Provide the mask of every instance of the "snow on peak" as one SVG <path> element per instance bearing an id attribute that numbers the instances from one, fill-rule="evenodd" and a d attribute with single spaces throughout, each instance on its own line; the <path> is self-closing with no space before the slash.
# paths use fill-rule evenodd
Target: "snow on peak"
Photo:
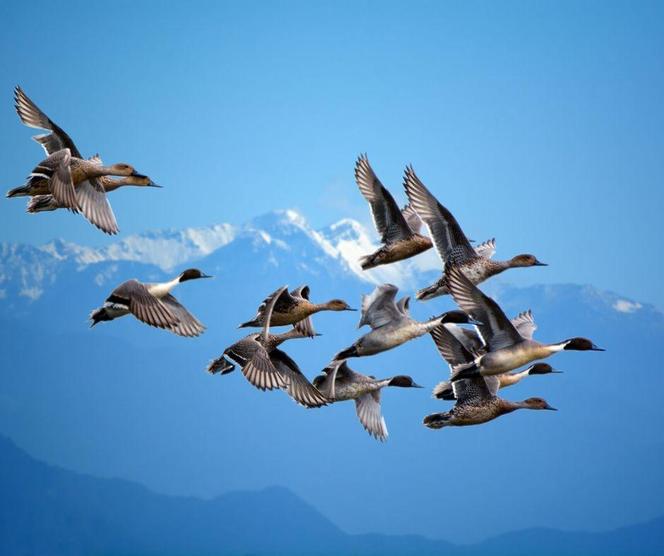
<path id="1" fill-rule="evenodd" d="M 637 302 L 633 302 L 628 300 L 622 299 L 618 299 L 612 306 L 615 310 L 621 313 L 633 313 L 637 311 L 642 308 L 641 304 Z"/>

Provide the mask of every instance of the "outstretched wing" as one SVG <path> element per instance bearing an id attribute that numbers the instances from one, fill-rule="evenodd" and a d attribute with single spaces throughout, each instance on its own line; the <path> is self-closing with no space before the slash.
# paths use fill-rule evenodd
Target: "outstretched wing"
<path id="1" fill-rule="evenodd" d="M 474 247 L 475 252 L 478 256 L 483 257 L 488 259 L 492 258 L 495 253 L 496 249 L 495 244 L 495 238 L 486 241 Z"/>
<path id="2" fill-rule="evenodd" d="M 530 309 L 519 314 L 511 320 L 512 323 L 521 336 L 526 339 L 532 339 L 533 335 L 537 328 L 534 318 Z"/>
<path id="3" fill-rule="evenodd" d="M 137 318 L 148 325 L 165 329 L 169 329 L 178 324 L 178 319 L 161 301 L 149 293 L 146 286 L 136 280 L 128 280 L 116 288 L 107 299 L 106 301 L 112 303 L 117 303 L 126 306 L 131 313 Z"/>
<path id="4" fill-rule="evenodd" d="M 169 293 L 164 296 L 160 300 L 178 320 L 177 324 L 170 328 L 175 333 L 182 336 L 189 337 L 199 336 L 205 330 L 205 326 L 184 307 L 174 296 Z"/>
<path id="5" fill-rule="evenodd" d="M 418 177 L 410 165 L 405 171 L 404 180 L 404 186 L 410 203 L 427 227 L 440 258 L 445 266 L 452 254 L 455 263 L 470 259 L 476 256 L 475 251 L 453 215 L 431 194 Z"/>
<path id="6" fill-rule="evenodd" d="M 328 401 L 326 397 L 306 378 L 299 368 L 296 362 L 284 352 L 278 349 L 274 349 L 269 355 L 271 361 L 274 366 L 286 379 L 287 383 L 286 390 L 290 397 L 299 404 L 309 408 L 315 408 L 327 405 Z"/>
<path id="7" fill-rule="evenodd" d="M 78 204 L 81 212 L 87 220 L 99 229 L 110 235 L 117 234 L 119 230 L 115 216 L 107 197 L 105 189 L 97 178 L 91 178 L 78 184 L 75 191 Z"/>
<path id="8" fill-rule="evenodd" d="M 380 389 L 363 395 L 356 399 L 355 402 L 357 415 L 362 425 L 369 434 L 380 441 L 385 441 L 388 436 L 388 432 L 385 421 L 381 413 L 380 396 Z"/>
<path id="9" fill-rule="evenodd" d="M 403 316 L 395 302 L 395 298 L 398 291 L 397 287 L 391 284 L 383 284 L 376 287 L 371 294 L 363 296 L 361 318 L 358 327 L 368 324 L 373 329 L 378 328 L 388 323 L 399 319 Z"/>
<path id="10" fill-rule="evenodd" d="M 360 191 L 370 206 L 375 226 L 381 237 L 383 243 L 388 244 L 412 236 L 412 231 L 389 191 L 384 187 L 373 171 L 366 155 L 361 155 L 356 162 L 355 171 L 355 178 Z"/>
<path id="11" fill-rule="evenodd" d="M 19 85 L 14 90 L 15 108 L 17 113 L 23 124 L 29 127 L 48 130 L 53 133 L 35 136 L 33 139 L 41 144 L 48 155 L 68 147 L 74 157 L 79 158 L 83 157 L 68 134 L 57 125 L 42 111 L 37 106 L 24 92 Z"/>
<path id="12" fill-rule="evenodd" d="M 468 279 L 458 267 L 451 266 L 446 269 L 447 282 L 453 299 L 462 310 L 481 323 L 478 328 L 483 339 L 490 351 L 494 351 L 511 346 L 523 340 L 521 336 L 512 323 L 494 300 L 484 294 L 474 285 Z"/>

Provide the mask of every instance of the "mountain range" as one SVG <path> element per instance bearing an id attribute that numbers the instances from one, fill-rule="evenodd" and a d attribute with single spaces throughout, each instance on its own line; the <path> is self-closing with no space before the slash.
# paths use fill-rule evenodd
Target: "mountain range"
<path id="1" fill-rule="evenodd" d="M 0 501 L 0 549 L 3 554 L 66 556 L 150 554 L 156 555 L 303 554 L 427 555 L 432 554 L 464 555 L 533 554 L 553 555 L 582 554 L 587 556 L 640 554 L 644 556 L 660 554 L 664 551 L 664 518 L 604 533 L 566 532 L 547 529 L 517 531 L 472 545 L 460 546 L 419 536 L 380 535 L 376 534 L 349 535 L 287 489 L 274 487 L 252 492 L 231 492 L 210 500 L 160 495 L 129 481 L 91 477 L 44 464 L 31 457 L 6 438 L 0 437 L 0 484 L 3 495 Z"/>
<path id="2" fill-rule="evenodd" d="M 448 406 L 430 398 L 430 388 L 448 373 L 429 338 L 422 338 L 389 352 L 352 363 L 358 371 L 383 376 L 408 373 L 428 389 L 413 391 L 392 389 L 383 395 L 383 410 L 391 438 L 383 445 L 369 438 L 358 423 L 350 402 L 307 412 L 279 392 L 263 393 L 250 387 L 239 372 L 216 378 L 205 373 L 206 363 L 243 334 L 235 326 L 251 317 L 262 298 L 281 284 L 309 284 L 314 301 L 340 297 L 357 307 L 376 282 L 391 281 L 408 294 L 434 280 L 440 272 L 434 252 L 366 274 L 358 269 L 357 258 L 376 246 L 373 236 L 354 220 L 344 220 L 321 230 L 312 229 L 301 214 L 291 210 L 263 215 L 241 227 L 224 224 L 198 229 L 160 231 L 133 236 L 101 249 L 55 240 L 43 246 L 0 243 L 0 328 L 4 337 L 0 359 L 0 431 L 40 460 L 97 477 L 130 479 L 164 495 L 207 497 L 224 493 L 283 486 L 350 534 L 389 533 L 473 543 L 510 531 L 540 527 L 597 532 L 645 522 L 662 515 L 664 440 L 660 425 L 664 412 L 659 396 L 664 380 L 653 364 L 664 336 L 664 315 L 648 303 L 580 284 L 553 284 L 516 287 L 509 284 L 509 272 L 483 286 L 511 315 L 531 307 L 539 326 L 536 337 L 548 342 L 578 335 L 591 337 L 606 353 L 562 353 L 550 361 L 565 374 L 531 378 L 503 394 L 509 399 L 543 396 L 560 412 L 519 412 L 480 427 L 432 432 L 421 425 L 422 416 Z M 180 338 L 127 318 L 89 328 L 85 318 L 121 281 L 133 277 L 146 281 L 163 279 L 195 265 L 216 279 L 182 284 L 174 293 L 209 329 L 195 340 Z M 334 353 L 358 337 L 356 313 L 324 313 L 313 318 L 321 338 L 291 341 L 283 347 L 310 377 L 319 372 Z M 454 307 L 448 297 L 412 305 L 414 316 L 422 319 Z"/>

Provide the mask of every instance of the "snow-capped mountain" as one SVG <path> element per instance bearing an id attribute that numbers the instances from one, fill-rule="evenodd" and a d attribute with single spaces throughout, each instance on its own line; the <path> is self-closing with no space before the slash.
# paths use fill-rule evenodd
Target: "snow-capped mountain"
<path id="1" fill-rule="evenodd" d="M 653 364 L 664 336 L 664 315 L 648 304 L 585 285 L 561 284 L 515 287 L 493 278 L 484 286 L 510 315 L 532 307 L 539 328 L 535 337 L 551 342 L 577 335 L 591 337 L 606 353 L 559 353 L 550 361 L 565 374 L 532 378 L 504 393 L 511 400 L 539 394 L 562 411 L 545 415 L 513 415 L 473 430 L 433 432 L 421 426 L 422 415 L 450 407 L 430 398 L 430 392 L 392 389 L 384 395 L 384 413 L 392 439 L 381 447 L 358 425 L 352 404 L 337 404 L 320 411 L 305 411 L 277 392 L 264 393 L 248 387 L 240 372 L 215 378 L 204 371 L 208 361 L 247 332 L 236 325 L 252 317 L 261 300 L 279 285 L 310 284 L 313 301 L 341 298 L 356 307 L 375 282 L 388 280 L 401 286 L 405 295 L 436 277 L 439 272 L 435 252 L 422 256 L 369 273 L 359 272 L 356 259 L 377 246 L 373 234 L 350 219 L 316 231 L 294 210 L 260 216 L 242 226 L 223 225 L 179 231 L 170 230 L 137 235 L 100 250 L 57 240 L 41 247 L 15 244 L 0 245 L 0 328 L 4 337 L 0 358 L 0 432 L 17 439 L 39 457 L 97 475 L 132 478 L 165 493 L 209 495 L 235 489 L 281 484 L 308 498 L 350 532 L 384 530 L 385 523 L 399 523 L 404 506 L 414 515 L 414 528 L 395 532 L 454 537 L 456 530 L 468 534 L 467 514 L 492 525 L 481 536 L 514 528 L 514 517 L 522 509 L 519 500 L 550 484 L 543 497 L 552 501 L 567 493 L 562 513 L 540 504 L 519 519 L 520 526 L 607 527 L 615 525 L 588 513 L 587 499 L 603 497 L 621 520 L 645 520 L 662 512 L 655 496 L 651 504 L 629 505 L 633 491 L 661 492 L 662 437 L 659 424 L 664 416 L 659 398 L 663 376 Z M 188 266 L 197 266 L 216 278 L 182 285 L 175 294 L 209 328 L 199 339 L 182 338 L 126 318 L 89 329 L 85 318 L 118 283 L 131 277 L 158 281 Z M 429 338 L 423 337 L 383 354 L 353 361 L 353 369 L 378 376 L 407 373 L 429 388 L 447 375 L 447 369 Z M 358 338 L 357 312 L 327 313 L 313 317 L 321 338 L 290 341 L 284 348 L 310 377 L 319 372 L 335 353 Z M 451 463 L 477 480 L 485 477 L 488 491 L 509 485 L 509 494 L 492 496 L 480 506 L 465 497 L 463 477 L 441 482 Z M 609 462 L 626 444 L 611 442 L 616 435 L 628 440 L 635 459 L 619 469 L 597 465 L 598 458 Z M 415 317 L 426 318 L 452 307 L 449 297 L 411 305 Z M 485 475 L 486 458 L 492 458 L 500 484 Z M 339 488 L 354 492 L 354 497 L 338 497 Z M 439 501 L 454 499 L 449 511 Z"/>

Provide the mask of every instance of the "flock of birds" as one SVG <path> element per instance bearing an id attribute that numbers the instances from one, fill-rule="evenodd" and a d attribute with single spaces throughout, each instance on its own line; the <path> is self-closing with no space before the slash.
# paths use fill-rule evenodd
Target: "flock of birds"
<path id="1" fill-rule="evenodd" d="M 364 270 L 410 258 L 435 246 L 444 268 L 439 281 L 418 291 L 415 298 L 423 301 L 449 294 L 459 308 L 422 322 L 411 318 L 408 296 L 397 300 L 398 287 L 390 284 L 378 285 L 371 294 L 363 296 L 359 326 L 369 325 L 370 331 L 336 354 L 320 375 L 309 381 L 296 362 L 278 347 L 288 339 L 317 337 L 310 317 L 321 311 L 354 311 L 344 300 L 334 299 L 325 303 L 312 303 L 308 285 L 289 291 L 284 285 L 265 298 L 254 318 L 239 326 L 260 329 L 235 342 L 207 367 L 210 373 L 228 374 L 238 365 L 248 381 L 259 390 L 283 390 L 296 402 L 311 409 L 346 400 L 354 400 L 361 425 L 376 439 L 385 440 L 389 434 L 381 410 L 381 390 L 386 387 L 420 388 L 411 377 L 402 375 L 380 379 L 356 372 L 348 365 L 348 359 L 374 355 L 397 347 L 417 337 L 430 334 L 440 354 L 450 368 L 450 378 L 434 387 L 433 397 L 456 402 L 450 411 L 427 415 L 422 423 L 431 429 L 481 424 L 518 409 L 554 410 L 543 398 L 533 397 L 516 403 L 499 397 L 497 391 L 532 375 L 558 372 L 540 360 L 560 351 L 603 351 L 586 338 L 576 337 L 553 343 L 540 343 L 532 338 L 537 326 L 529 310 L 510 320 L 496 302 L 481 291 L 476 285 L 511 267 L 545 266 L 533 255 L 523 254 L 504 261 L 491 260 L 496 248 L 493 239 L 474 247 L 452 214 L 426 188 L 410 165 L 404 173 L 404 187 L 409 203 L 402 211 L 373 171 L 365 154 L 358 158 L 354 175 L 360 191 L 370 206 L 374 223 L 382 241 L 381 248 L 359 260 Z M 124 186 L 160 187 L 125 162 L 104 166 L 98 154 L 85 160 L 70 137 L 30 100 L 20 87 L 15 88 L 15 107 L 21 121 L 27 126 L 48 131 L 33 138 L 45 149 L 47 157 L 36 166 L 23 185 L 8 192 L 7 197 L 29 196 L 27 211 L 33 213 L 64 209 L 80 214 L 108 235 L 118 233 L 118 226 L 106 194 Z M 170 292 L 184 281 L 211 277 L 196 269 L 189 269 L 165 283 L 142 283 L 134 279 L 121 283 L 91 316 L 91 326 L 131 314 L 142 322 L 188 338 L 200 335 L 206 328 Z M 286 332 L 273 333 L 273 327 L 290 326 Z M 422 223 L 428 228 L 429 238 L 421 233 Z M 510 372 L 527 365 L 531 366 L 520 372 Z"/>

